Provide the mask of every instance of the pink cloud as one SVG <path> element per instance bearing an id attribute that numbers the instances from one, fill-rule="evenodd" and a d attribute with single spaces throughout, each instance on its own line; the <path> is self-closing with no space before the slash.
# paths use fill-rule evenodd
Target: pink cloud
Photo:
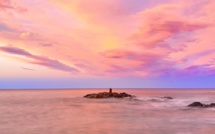
<path id="1" fill-rule="evenodd" d="M 21 67 L 21 69 L 29 71 L 35 71 L 37 70 L 29 68 L 23 67 Z"/>
<path id="2" fill-rule="evenodd" d="M 12 9 L 13 7 L 11 5 L 11 1 L 9 0 L 0 0 L 0 11 L 3 10 L 8 9 Z"/>
<path id="3" fill-rule="evenodd" d="M 197 43 L 200 39 L 204 40 L 208 38 L 203 39 L 201 36 L 197 37 L 196 36 L 199 31 L 204 32 L 201 34 L 207 35 L 204 31 L 209 28 L 213 28 L 213 22 L 207 20 L 203 20 L 197 16 L 186 16 L 183 12 L 187 10 L 183 5 L 179 6 L 173 5 L 161 5 L 154 8 L 148 9 L 136 15 L 141 19 L 139 28 L 136 33 L 132 35 L 131 39 L 135 45 L 137 44 L 143 48 L 136 51 L 126 51 L 125 49 L 117 50 L 112 50 L 103 52 L 103 56 L 107 58 L 115 59 L 119 59 L 118 62 L 122 62 L 119 60 L 127 60 L 127 62 L 136 61 L 140 62 L 135 66 L 125 66 L 113 65 L 117 62 L 113 62 L 109 65 L 115 73 L 120 70 L 128 72 L 133 73 L 137 71 L 143 71 L 150 76 L 177 76 L 175 77 L 184 76 L 194 76 L 211 75 L 209 74 L 214 71 L 212 63 L 209 68 L 207 61 L 203 61 L 203 62 L 196 65 L 192 62 L 197 58 L 193 59 L 189 57 L 185 57 L 190 60 L 187 62 L 179 58 L 173 58 L 172 55 L 177 54 L 179 50 L 181 54 L 186 54 L 187 46 L 191 47 L 191 44 Z M 204 57 L 212 54 L 211 50 L 200 53 L 193 57 Z M 197 53 L 199 49 L 192 45 Z M 195 67 L 189 70 L 188 68 L 190 67 Z"/>
<path id="4" fill-rule="evenodd" d="M 131 38 L 135 43 L 144 47 L 163 47 L 164 42 L 168 39 L 182 33 L 191 32 L 198 30 L 200 30 L 208 27 L 209 23 L 202 21 L 197 20 L 199 19 L 188 19 L 181 13 L 180 12 L 181 8 L 180 6 L 172 5 L 161 5 L 154 8 L 152 8 L 137 14 L 137 16 L 141 19 L 141 23 L 137 32 L 133 34 Z M 169 48 L 169 44 L 165 44 L 168 46 Z"/>
<path id="5" fill-rule="evenodd" d="M 184 4 L 180 1 L 166 1 L 162 4 L 165 1 L 154 1 L 149 3 L 139 0 L 131 7 L 132 1 L 117 0 L 96 0 L 92 1 L 86 0 L 74 0 L 70 1 L 66 0 L 31 1 L 23 0 L 24 1 L 16 0 L 12 2 L 8 0 L 0 0 L 0 8 L 8 9 L 6 6 L 12 6 L 14 10 L 6 10 L 7 12 L 0 12 L 2 18 L 0 22 L 0 43 L 4 45 L 11 44 L 16 44 L 16 47 L 0 47 L 1 51 L 31 59 L 28 63 L 44 66 L 52 69 L 61 70 L 69 72 L 81 72 L 83 76 L 93 75 L 94 76 L 135 76 L 139 77 L 160 76 L 182 76 L 187 74 L 198 75 L 203 75 L 204 73 L 197 74 L 198 71 L 203 72 L 212 71 L 213 65 L 204 66 L 211 63 L 215 56 L 211 50 L 215 49 L 213 44 L 215 31 L 214 24 L 215 20 L 214 9 L 214 2 L 198 2 L 191 0 Z M 26 9 L 28 8 L 27 12 L 22 12 L 18 11 L 19 7 Z M 61 61 L 57 60 L 52 59 L 61 59 Z M 199 3 L 203 4 L 200 7 Z M 46 57 L 53 57 L 51 59 Z"/>
<path id="6" fill-rule="evenodd" d="M 99 53 L 106 58 L 119 59 L 135 60 L 149 61 L 156 58 L 157 57 L 159 57 L 166 56 L 160 53 L 145 52 L 126 50 L 114 49 L 116 50 L 110 50 Z"/>
<path id="7" fill-rule="evenodd" d="M 20 4 L 16 4 L 20 2 L 17 1 L 17 3 L 13 1 L 15 0 L 12 1 L 10 0 L 0 0 L 0 11 L 3 11 L 8 9 L 12 9 L 18 12 L 26 12 L 27 10 L 27 9 L 21 6 L 18 5 Z"/>
<path id="8" fill-rule="evenodd" d="M 133 76 L 143 73 L 144 73 L 144 76 L 158 76 L 165 72 L 160 72 L 156 70 L 161 69 L 165 69 L 168 65 L 168 67 L 175 68 L 174 64 L 176 64 L 174 62 L 169 60 L 168 58 L 168 54 L 160 53 L 146 52 L 126 50 L 107 50 L 109 51 L 102 52 L 101 55 L 106 58 L 109 59 L 111 59 L 112 62 L 109 63 L 109 67 L 106 71 L 110 73 L 119 73 L 123 72 L 125 76 L 125 74 Z"/>
<path id="9" fill-rule="evenodd" d="M 212 64 L 207 64 L 203 65 L 190 66 L 186 68 L 183 70 L 186 74 L 186 75 L 195 76 L 208 76 L 215 75 L 215 70 L 212 66 L 214 65 Z"/>
<path id="10" fill-rule="evenodd" d="M 54 60 L 49 58 L 36 55 L 30 53 L 22 49 L 14 47 L 8 47 L 4 46 L 6 47 L 0 47 L 0 51 L 16 55 L 24 56 L 28 58 L 32 59 L 35 61 L 31 61 L 28 63 L 35 64 L 47 67 L 53 69 L 55 69 L 68 72 L 80 72 L 75 68 L 71 67 L 57 60 Z"/>

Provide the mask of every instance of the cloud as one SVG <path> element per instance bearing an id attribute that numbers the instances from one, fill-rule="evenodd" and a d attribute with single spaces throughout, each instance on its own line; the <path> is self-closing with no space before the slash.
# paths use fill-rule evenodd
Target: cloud
<path id="1" fill-rule="evenodd" d="M 36 55 L 30 53 L 22 49 L 14 47 L 10 47 L 2 46 L 1 48 L 0 46 L 0 51 L 1 51 L 12 54 L 17 55 L 24 56 L 28 58 L 32 59 L 35 61 L 31 61 L 28 63 L 35 64 L 47 67 L 53 69 L 69 72 L 75 73 L 79 72 L 76 68 L 72 67 L 61 62 L 57 60 L 54 60 L 49 58 Z"/>
<path id="2" fill-rule="evenodd" d="M 109 68 L 106 69 L 106 72 L 112 74 L 116 75 L 117 74 L 123 76 L 131 76 L 156 77 L 182 77 L 203 76 L 213 75 L 215 74 L 214 70 L 214 62 L 208 63 L 209 64 L 193 65 L 191 64 L 193 60 L 206 56 L 213 53 L 214 51 L 215 50 L 210 50 L 206 51 L 190 56 L 185 59 L 181 60 L 171 59 L 168 54 L 156 52 L 152 53 L 153 52 L 146 52 L 126 50 L 122 50 L 118 49 L 119 50 L 110 50 L 99 53 L 104 57 L 111 60 L 111 62 L 109 62 Z"/>
<path id="3" fill-rule="evenodd" d="M 118 59 L 121 58 L 126 58 L 133 57 L 134 56 L 134 52 L 126 50 L 114 49 L 116 50 L 108 50 L 100 53 L 103 57 L 108 58 Z"/>
<path id="4" fill-rule="evenodd" d="M 187 60 L 196 60 L 203 57 L 214 54 L 215 50 L 215 49 L 208 49 L 210 50 L 202 51 L 201 52 L 186 56 L 187 57 L 183 60 L 189 61 Z"/>
<path id="5" fill-rule="evenodd" d="M 49 43 L 39 43 L 38 47 L 39 46 L 44 47 L 53 47 L 53 44 Z"/>
<path id="6" fill-rule="evenodd" d="M 196 65 L 190 66 L 184 69 L 184 70 L 186 73 L 186 75 L 195 76 L 210 76 L 215 75 L 215 70 L 212 66 L 214 65 L 212 64 L 206 64 L 202 65 Z"/>
<path id="7" fill-rule="evenodd" d="M 13 9 L 15 11 L 22 13 L 28 11 L 27 8 L 25 8 L 21 6 L 19 6 L 20 1 L 12 0 L 13 1 L 9 0 L 0 0 L 0 11 L 3 11 L 9 9 Z"/>
<path id="8" fill-rule="evenodd" d="M 137 32 L 132 35 L 131 38 L 135 43 L 136 44 L 141 46 L 150 48 L 157 47 L 165 47 L 171 49 L 171 46 L 167 43 L 165 43 L 166 40 L 183 33 L 186 34 L 188 33 L 206 28 L 210 26 L 210 24 L 204 21 L 201 21 L 197 19 L 188 19 L 188 17 L 184 17 L 185 15 L 180 12 L 181 8 L 180 6 L 176 5 L 160 5 L 141 12 L 137 14 L 137 16 L 140 20 L 139 28 L 138 28 Z"/>
<path id="9" fill-rule="evenodd" d="M 139 51 L 134 51 L 123 49 L 125 50 L 121 49 L 116 49 L 112 50 L 109 50 L 99 53 L 106 58 L 119 59 L 137 60 L 148 61 L 155 59 L 155 58 L 164 56 L 166 56 L 158 53 L 147 52 Z"/>
<path id="10" fill-rule="evenodd" d="M 13 7 L 6 5 L 4 5 L 0 4 L 0 9 L 3 10 L 1 9 L 13 8 Z"/>
<path id="11" fill-rule="evenodd" d="M 209 55 L 214 52 L 212 50 L 208 50 L 204 52 L 201 51 L 196 54 L 192 54 L 193 56 L 186 56 L 187 46 L 191 44 L 197 43 L 201 37 L 195 36 L 197 32 L 201 30 L 203 31 L 213 26 L 213 22 L 206 20 L 201 19 L 201 17 L 195 16 L 188 16 L 184 13 L 187 9 L 182 5 L 172 5 L 159 5 L 152 8 L 147 9 L 141 12 L 136 15 L 139 21 L 139 26 L 134 34 L 131 35 L 129 39 L 132 42 L 130 46 L 134 50 L 122 49 L 108 50 L 100 53 L 102 56 L 108 59 L 109 67 L 107 71 L 115 74 L 121 71 L 131 75 L 141 76 L 137 73 L 145 73 L 144 75 L 149 76 L 147 77 L 154 76 L 158 77 L 167 76 L 181 77 L 186 76 L 205 76 L 210 75 L 213 70 L 213 64 L 207 64 L 207 61 L 196 64 L 192 62 L 196 59 L 191 59 L 191 57 L 203 57 Z M 176 54 L 180 52 L 185 57 L 179 58 L 172 57 L 172 54 Z M 196 47 L 191 50 L 198 50 L 195 45 L 191 47 Z M 189 63 L 185 60 L 182 58 L 189 59 Z M 136 45 L 136 48 L 132 47 Z M 132 65 L 126 64 L 128 63 Z"/>
<path id="12" fill-rule="evenodd" d="M 119 50 L 110 50 L 99 53 L 104 57 L 108 59 L 111 59 L 112 62 L 109 63 L 109 67 L 106 71 L 111 73 L 116 72 L 121 72 L 125 73 L 125 71 L 127 75 L 134 75 L 141 76 L 137 74 L 144 74 L 145 77 L 145 75 L 158 76 L 162 73 L 156 70 L 167 68 L 166 67 L 170 68 L 174 68 L 174 62 L 168 59 L 168 54 L 162 53 L 158 53 L 139 51 L 123 50 L 117 49 Z"/>
<path id="13" fill-rule="evenodd" d="M 142 77 L 157 76 L 155 77 L 167 76 L 205 75 L 203 73 L 195 73 L 204 71 L 206 75 L 210 73 L 205 70 L 212 70 L 213 66 L 210 61 L 214 60 L 213 48 L 215 30 L 214 25 L 215 20 L 214 11 L 214 4 L 206 2 L 199 2 L 192 0 L 188 0 L 185 5 L 184 0 L 180 1 L 158 0 L 149 3 L 143 0 L 136 0 L 134 5 L 130 0 L 94 0 L 93 2 L 88 0 L 66 0 L 30 1 L 32 2 L 16 0 L 9 2 L 9 0 L 0 0 L 0 5 L 7 5 L 15 8 L 1 14 L 2 19 L 0 23 L 0 36 L 1 44 L 16 44 L 16 47 L 1 47 L 0 50 L 12 54 L 28 58 L 28 63 L 47 67 L 53 69 L 61 70 L 69 72 L 81 72 L 85 76 L 130 76 Z M 17 10 L 18 6 L 23 7 L 29 7 L 28 12 L 21 13 Z M 35 50 L 38 54 L 32 54 Z M 210 64 L 209 67 L 204 65 Z M 53 59 L 61 59 L 60 61 Z M 41 54 L 45 56 L 38 56 Z"/>
<path id="14" fill-rule="evenodd" d="M 7 47 L 2 46 L 0 47 L 0 51 L 1 51 L 13 54 L 18 55 L 27 56 L 25 57 L 30 57 L 30 59 L 33 55 L 26 51 L 25 50 L 13 47 L 9 46 L 11 47 Z"/>
<path id="15" fill-rule="evenodd" d="M 14 8 L 11 6 L 11 1 L 9 0 L 0 0 L 0 10 L 10 9 Z"/>
<path id="16" fill-rule="evenodd" d="M 59 0 L 49 0 L 54 3 L 60 7 L 64 10 L 65 10 L 73 12 L 73 15 L 78 16 L 79 16 L 80 19 L 84 21 L 92 21 L 97 22 L 102 20 L 102 22 L 104 18 L 111 18 L 117 16 L 118 16 L 121 14 L 123 14 L 121 7 L 120 5 L 119 7 L 120 1 L 112 0 L 96 0 L 92 1 L 86 0 L 75 0 L 71 1 L 65 0 L 57 1 Z"/>
<path id="17" fill-rule="evenodd" d="M 0 23 L 0 31 L 11 31 L 13 29 L 9 27 L 5 24 L 3 23 Z"/>
<path id="18" fill-rule="evenodd" d="M 21 67 L 21 69 L 29 71 L 35 71 L 37 70 L 29 68 L 23 67 Z"/>

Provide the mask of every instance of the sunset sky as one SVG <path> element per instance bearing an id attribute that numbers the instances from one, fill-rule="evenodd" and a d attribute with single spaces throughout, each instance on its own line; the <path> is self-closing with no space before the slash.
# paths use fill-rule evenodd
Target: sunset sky
<path id="1" fill-rule="evenodd" d="M 187 88 L 210 88 L 215 87 L 215 0 L 0 0 L 0 88 L 85 88 L 101 87 L 103 88 L 113 87 L 131 88 L 129 87 L 150 88 L 162 87 Z"/>

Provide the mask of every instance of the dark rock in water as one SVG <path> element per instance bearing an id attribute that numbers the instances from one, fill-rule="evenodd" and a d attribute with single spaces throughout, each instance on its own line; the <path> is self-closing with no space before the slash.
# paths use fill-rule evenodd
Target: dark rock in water
<path id="1" fill-rule="evenodd" d="M 189 103 L 188 107 L 195 107 L 206 108 L 215 107 L 215 103 L 208 104 L 204 104 L 200 102 L 194 102 L 190 104 Z"/>
<path id="2" fill-rule="evenodd" d="M 88 98 L 122 98 L 127 97 L 134 98 L 135 96 L 125 93 L 126 92 L 120 93 L 114 92 L 110 91 L 112 92 L 102 92 L 98 93 L 88 94 L 83 97 Z"/>
<path id="3" fill-rule="evenodd" d="M 150 99 L 149 101 L 154 102 L 163 102 L 163 100 L 159 99 L 158 99 L 152 98 L 154 99 Z"/>
<path id="4" fill-rule="evenodd" d="M 212 103 L 208 106 L 211 107 L 215 107 L 215 103 Z"/>
<path id="5" fill-rule="evenodd" d="M 174 98 L 169 96 L 165 96 L 161 98 L 169 99 L 173 99 Z"/>
<path id="6" fill-rule="evenodd" d="M 201 103 L 201 102 L 194 102 L 190 104 L 189 103 L 188 107 L 204 107 L 206 105 Z"/>

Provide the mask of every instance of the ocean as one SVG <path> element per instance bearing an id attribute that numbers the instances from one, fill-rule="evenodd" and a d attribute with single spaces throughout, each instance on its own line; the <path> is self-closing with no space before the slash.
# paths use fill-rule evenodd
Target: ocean
<path id="1" fill-rule="evenodd" d="M 215 103 L 215 90 L 211 89 L 113 89 L 113 92 L 125 92 L 137 96 L 136 99 L 122 98 L 124 99 L 93 99 L 83 98 L 84 94 L 108 91 L 108 89 L 57 89 L 53 90 L 0 90 L 0 134 L 215 134 L 215 108 L 190 108 L 186 106 L 195 101 L 199 101 L 207 104 L 211 103 Z M 170 96 L 174 99 L 165 99 L 164 96 Z"/>

